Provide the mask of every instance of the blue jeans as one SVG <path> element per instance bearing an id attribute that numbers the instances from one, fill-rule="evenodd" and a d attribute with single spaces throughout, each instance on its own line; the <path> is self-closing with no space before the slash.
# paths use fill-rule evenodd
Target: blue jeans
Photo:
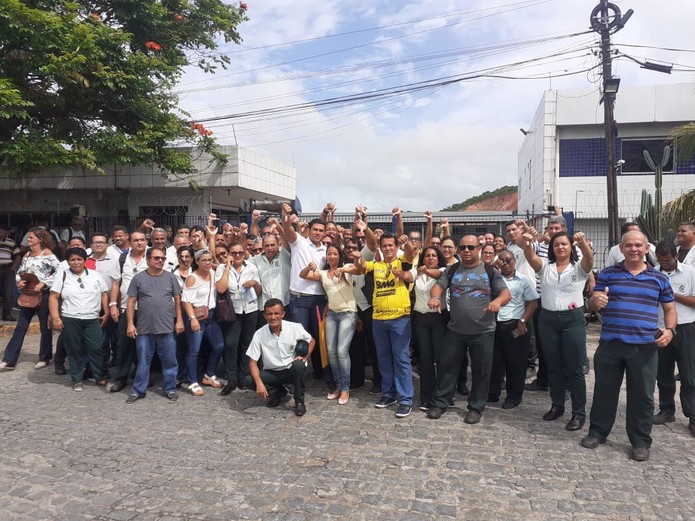
<path id="1" fill-rule="evenodd" d="M 192 331 L 189 320 L 185 320 L 185 330 L 187 346 L 186 362 L 187 374 L 187 381 L 190 383 L 198 383 L 197 372 L 198 357 L 203 337 L 206 337 L 211 347 L 211 351 L 208 361 L 205 373 L 207 375 L 215 375 L 216 369 L 224 349 L 224 339 L 221 327 L 214 317 L 214 308 L 209 310 L 209 315 L 207 320 L 200 322 L 200 329 L 197 333 Z"/>
<path id="2" fill-rule="evenodd" d="M 382 392 L 384 397 L 391 398 L 398 398 L 400 404 L 407 405 L 412 405 L 414 391 L 412 377 L 412 368 L 409 353 L 411 334 L 410 316 L 406 315 L 396 319 L 386 320 L 373 320 L 373 335 L 376 346 L 379 368 L 382 378 Z"/>
<path id="3" fill-rule="evenodd" d="M 52 340 L 52 332 L 48 327 L 48 304 L 49 296 L 44 292 L 40 307 L 34 309 L 28 308 L 21 308 L 14 332 L 6 347 L 3 359 L 9 366 L 13 367 L 17 364 L 25 336 L 28 330 L 31 320 L 36 313 L 39 319 L 41 336 L 40 341 L 39 360 L 47 362 L 51 360 L 53 355 Z"/>
<path id="4" fill-rule="evenodd" d="M 349 391 L 350 387 L 350 381 L 351 363 L 349 353 L 350 345 L 354 334 L 356 321 L 356 313 L 351 311 L 337 313 L 329 310 L 326 319 L 326 337 L 327 349 L 331 368 L 336 384 L 337 389 L 344 391 Z"/>
<path id="5" fill-rule="evenodd" d="M 324 308 L 326 304 L 326 299 L 325 295 L 302 296 L 295 295 L 291 295 L 289 304 L 290 314 L 289 320 L 302 324 L 304 328 L 318 343 L 319 333 L 319 316 L 323 315 Z M 320 351 L 320 349 L 314 349 L 311 356 L 311 360 L 314 376 L 323 374 Z M 318 305 L 318 316 L 316 309 Z"/>
<path id="6" fill-rule="evenodd" d="M 161 362 L 163 378 L 163 391 L 166 393 L 176 390 L 176 377 L 178 369 L 176 358 L 176 344 L 174 331 L 161 334 L 139 334 L 135 340 L 138 362 L 135 379 L 132 389 L 134 394 L 145 396 L 149 382 L 150 370 L 150 365 L 156 351 Z"/>

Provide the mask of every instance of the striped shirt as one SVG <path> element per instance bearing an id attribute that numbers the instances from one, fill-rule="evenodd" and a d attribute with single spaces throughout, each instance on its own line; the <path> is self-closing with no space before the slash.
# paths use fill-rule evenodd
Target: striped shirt
<path id="1" fill-rule="evenodd" d="M 655 341 L 660 303 L 668 303 L 676 300 L 668 277 L 664 274 L 650 266 L 637 275 L 632 275 L 624 266 L 624 262 L 607 267 L 599 274 L 594 291 L 603 291 L 609 287 L 609 302 L 603 310 L 603 325 L 600 340 L 608 341 L 615 340 L 632 344 L 651 344 Z"/>

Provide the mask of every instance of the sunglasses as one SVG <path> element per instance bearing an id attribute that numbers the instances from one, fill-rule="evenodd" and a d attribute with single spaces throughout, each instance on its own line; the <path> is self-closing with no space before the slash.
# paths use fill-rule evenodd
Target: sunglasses
<path id="1" fill-rule="evenodd" d="M 244 255 L 244 252 L 238 252 L 234 251 L 236 252 L 229 252 L 230 255 L 238 256 L 239 255 Z"/>
<path id="2" fill-rule="evenodd" d="M 476 245 L 461 245 L 457 248 L 461 251 L 468 250 L 468 251 L 472 251 L 478 248 L 480 246 Z"/>
<path id="3" fill-rule="evenodd" d="M 82 277 L 78 277 L 77 282 L 78 282 L 81 289 L 84 289 L 85 287 L 81 278 Z"/>
<path id="4" fill-rule="evenodd" d="M 513 258 L 498 258 L 499 261 L 506 265 L 510 265 L 511 263 L 515 261 L 515 259 Z"/>
<path id="5" fill-rule="evenodd" d="M 163 261 L 167 258 L 163 256 L 152 256 L 150 257 L 152 260 L 159 261 Z"/>

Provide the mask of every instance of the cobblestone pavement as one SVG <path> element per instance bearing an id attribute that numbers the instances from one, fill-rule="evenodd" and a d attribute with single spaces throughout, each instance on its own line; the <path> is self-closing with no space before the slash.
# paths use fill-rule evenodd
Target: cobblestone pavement
<path id="1" fill-rule="evenodd" d="M 63 519 L 144 520 L 221 519 L 303 520 L 308 519 L 389 520 L 465 519 L 490 521 L 513 519 L 556 520 L 636 520 L 695 519 L 695 440 L 688 434 L 687 421 L 680 415 L 675 423 L 654 427 L 655 440 L 650 461 L 641 464 L 628 459 L 629 443 L 624 432 L 624 394 L 621 400 L 621 413 L 608 443 L 591 452 L 578 444 L 588 427 L 574 434 L 564 430 L 565 419 L 547 423 L 539 419 L 549 407 L 548 393 L 526 392 L 522 406 L 508 411 L 489 405 L 479 425 L 464 425 L 465 399 L 436 422 L 415 410 L 410 417 L 396 421 L 392 409 L 376 410 L 366 388 L 354 392 L 345 407 L 326 400 L 323 385 L 310 381 L 305 418 L 294 417 L 290 402 L 276 409 L 264 408 L 251 391 L 236 391 L 224 398 L 209 389 L 202 398 L 183 393 L 176 404 L 168 401 L 155 386 L 142 401 L 126 406 L 126 392 L 112 394 L 89 383 L 81 394 L 72 391 L 68 376 L 55 376 L 52 366 L 36 371 L 38 336 L 30 335 L 16 371 L 0 374 L 0 519 Z M 596 328 L 591 325 L 590 352 L 596 347 Z M 588 387 L 591 394 L 594 379 L 590 373 Z"/>

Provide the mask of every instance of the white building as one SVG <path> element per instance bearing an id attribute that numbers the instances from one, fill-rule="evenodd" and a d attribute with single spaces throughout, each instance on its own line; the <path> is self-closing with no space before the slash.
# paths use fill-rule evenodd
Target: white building
<path id="1" fill-rule="evenodd" d="M 224 146 L 220 150 L 228 156 L 228 163 L 223 166 L 216 163 L 209 164 L 209 158 L 192 148 L 188 151 L 195 156 L 194 163 L 199 172 L 185 179 L 162 175 L 161 170 L 155 166 L 108 165 L 105 174 L 79 169 L 48 171 L 20 178 L 9 177 L 6 171 L 0 170 L 0 204 L 8 214 L 8 223 L 11 227 L 26 226 L 31 219 L 41 216 L 50 218 L 52 226 L 59 228 L 69 224 L 71 214 L 78 213 L 99 222 L 117 221 L 126 224 L 139 217 L 152 217 L 157 224 L 201 224 L 203 217 L 211 211 L 231 217 L 250 211 L 253 200 L 293 201 L 296 195 L 296 173 L 294 168 L 247 149 L 235 146 Z M 189 180 L 194 181 L 200 188 L 197 192 L 190 188 Z"/>
<path id="2" fill-rule="evenodd" d="M 519 152 L 518 167 L 519 191 L 519 214 L 532 216 L 547 215 L 547 206 L 559 206 L 575 215 L 575 229 L 585 231 L 594 242 L 598 267 L 602 267 L 608 243 L 606 170 L 603 115 L 600 91 L 548 90 L 544 94 Z M 629 87 L 622 84 L 615 104 L 615 119 L 617 123 L 616 158 L 624 161 L 617 175 L 618 207 L 621 222 L 634 219 L 640 212 L 641 195 L 644 188 L 654 195 L 654 177 L 643 157 L 643 150 L 649 150 L 654 161 L 658 163 L 674 127 L 695 120 L 695 87 L 691 84 Z M 670 161 L 664 169 L 662 193 L 664 203 L 695 187 L 695 160 L 679 161 L 672 152 Z M 536 221 L 537 227 L 543 226 L 544 222 Z"/>

